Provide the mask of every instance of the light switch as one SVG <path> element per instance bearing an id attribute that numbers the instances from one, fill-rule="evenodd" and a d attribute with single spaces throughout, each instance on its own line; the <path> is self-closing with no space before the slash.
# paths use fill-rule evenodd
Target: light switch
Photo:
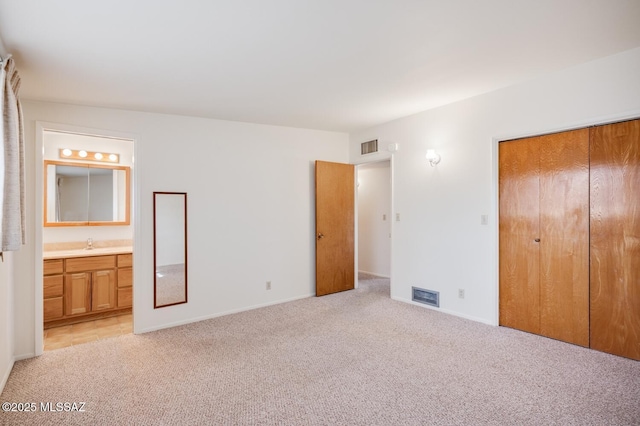
<path id="1" fill-rule="evenodd" d="M 382 216 L 382 220 L 385 221 L 386 221 L 386 214 L 383 214 Z"/>
<path id="2" fill-rule="evenodd" d="M 400 213 L 396 213 L 396 221 L 400 221 Z"/>
<path id="3" fill-rule="evenodd" d="M 484 214 L 482 215 L 481 216 L 481 225 L 488 225 L 488 215 Z"/>

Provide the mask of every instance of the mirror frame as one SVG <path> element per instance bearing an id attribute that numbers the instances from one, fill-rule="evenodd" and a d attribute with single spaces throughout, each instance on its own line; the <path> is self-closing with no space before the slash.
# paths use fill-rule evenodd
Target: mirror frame
<path id="1" fill-rule="evenodd" d="M 62 227 L 85 226 L 125 226 L 130 225 L 130 200 L 131 196 L 130 179 L 130 167 L 124 166 L 107 165 L 87 163 L 50 160 L 44 160 L 44 196 L 43 205 L 44 209 L 43 214 L 43 227 Z M 48 176 L 47 169 L 48 165 L 72 166 L 79 167 L 85 167 L 88 169 L 96 168 L 103 169 L 120 170 L 125 171 L 125 183 L 126 187 L 125 196 L 125 221 L 79 221 L 57 222 L 49 222 L 47 217 L 48 209 Z"/>
<path id="2" fill-rule="evenodd" d="M 154 279 L 154 309 L 178 305 L 181 304 L 186 304 L 188 300 L 188 269 L 187 234 L 188 230 L 187 225 L 187 192 L 159 192 L 153 191 L 153 245 L 154 267 L 153 273 Z M 173 303 L 158 305 L 157 300 L 157 230 L 157 195 L 184 195 L 184 300 Z"/>

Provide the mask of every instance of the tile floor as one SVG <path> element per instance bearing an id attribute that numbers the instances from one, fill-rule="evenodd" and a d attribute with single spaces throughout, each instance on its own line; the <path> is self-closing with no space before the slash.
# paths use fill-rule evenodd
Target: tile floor
<path id="1" fill-rule="evenodd" d="M 128 314 L 115 317 L 101 319 L 70 325 L 62 326 L 44 330 L 44 351 L 52 350 L 93 341 L 106 338 L 132 333 L 132 315 Z"/>

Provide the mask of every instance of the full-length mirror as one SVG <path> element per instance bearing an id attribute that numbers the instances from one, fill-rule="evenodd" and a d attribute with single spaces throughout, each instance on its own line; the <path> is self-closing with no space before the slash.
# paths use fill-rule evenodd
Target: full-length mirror
<path id="1" fill-rule="evenodd" d="M 154 192 L 154 304 L 155 308 L 179 304 L 187 302 L 187 194 L 172 192 Z"/>
<path id="2" fill-rule="evenodd" d="M 46 160 L 45 164 L 44 183 L 44 226 L 88 226 L 111 225 L 130 225 L 129 211 L 130 187 L 129 167 L 52 161 Z"/>

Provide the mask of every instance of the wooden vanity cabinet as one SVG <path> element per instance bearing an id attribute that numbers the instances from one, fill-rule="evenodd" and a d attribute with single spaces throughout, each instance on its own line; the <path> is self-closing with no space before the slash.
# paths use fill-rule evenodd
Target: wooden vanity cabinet
<path id="1" fill-rule="evenodd" d="M 64 313 L 63 306 L 64 306 L 63 295 L 63 259 L 44 260 L 43 300 L 44 298 L 43 313 L 44 321 L 55 320 L 63 317 Z"/>
<path id="2" fill-rule="evenodd" d="M 115 315 L 131 311 L 132 277 L 132 262 L 131 254 L 121 254 L 44 260 L 44 316 L 45 328 L 87 320 Z"/>
<path id="3" fill-rule="evenodd" d="M 132 286 L 133 282 L 132 263 L 132 254 L 122 254 L 117 257 L 118 274 L 117 279 L 117 304 L 118 308 L 132 307 Z"/>
<path id="4" fill-rule="evenodd" d="M 66 304 L 65 315 L 69 316 L 112 309 L 116 307 L 116 275 L 114 270 L 105 270 L 100 271 L 65 274 L 65 288 Z"/>
<path id="5" fill-rule="evenodd" d="M 108 255 L 65 259 L 65 315 L 69 316 L 112 309 L 116 308 L 116 255 Z"/>

